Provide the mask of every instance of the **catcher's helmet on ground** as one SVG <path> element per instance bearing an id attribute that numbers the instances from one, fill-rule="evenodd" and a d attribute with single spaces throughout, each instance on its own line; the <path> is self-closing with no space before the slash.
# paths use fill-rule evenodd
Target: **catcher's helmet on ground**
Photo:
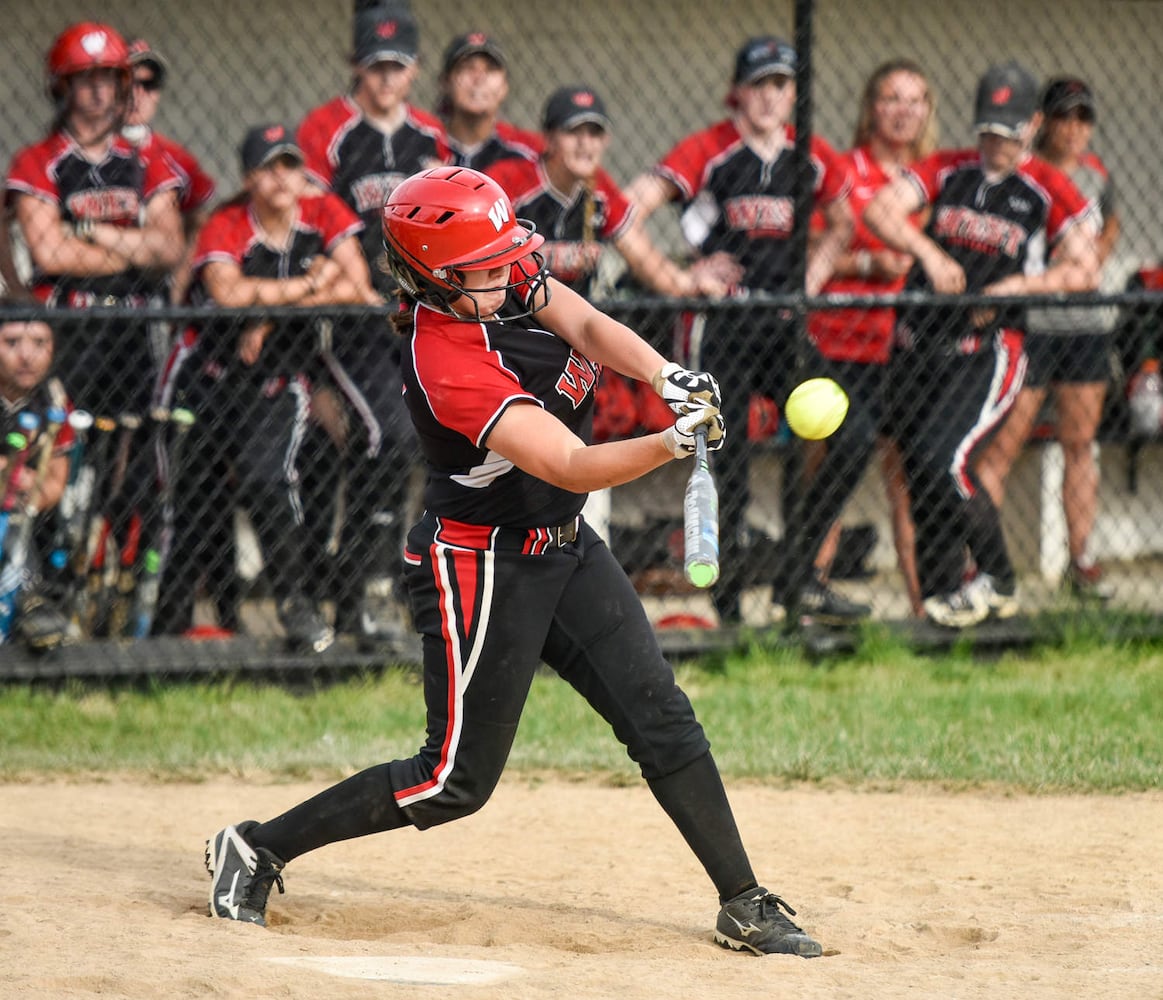
<path id="1" fill-rule="evenodd" d="M 79 22 L 64 29 L 54 42 L 48 54 L 46 64 L 48 92 L 55 101 L 65 96 L 67 79 L 76 74 L 95 69 L 111 69 L 119 71 L 120 83 L 127 94 L 131 72 L 128 46 L 123 37 L 111 26 L 97 22 Z"/>
<path id="2" fill-rule="evenodd" d="M 389 196 L 382 213 L 384 243 L 391 272 L 407 293 L 418 300 L 450 312 L 449 304 L 465 292 L 459 272 L 499 268 L 532 257 L 531 267 L 521 266 L 524 277 L 486 290 L 510 289 L 544 275 L 544 258 L 535 251 L 545 242 L 532 223 L 515 218 L 509 198 L 494 179 L 469 168 L 442 166 L 419 172 L 401 183 Z"/>

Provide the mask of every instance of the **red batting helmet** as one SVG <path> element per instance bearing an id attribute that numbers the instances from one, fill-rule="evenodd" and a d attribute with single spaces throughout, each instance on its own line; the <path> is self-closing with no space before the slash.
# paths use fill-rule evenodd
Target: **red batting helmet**
<path id="1" fill-rule="evenodd" d="M 544 275 L 544 260 L 536 251 L 545 241 L 530 221 L 516 219 L 508 196 L 492 178 L 469 168 L 442 166 L 419 172 L 401 183 L 389 196 L 382 213 L 384 242 L 391 271 L 404 290 L 417 299 L 447 311 L 451 302 L 466 293 L 457 272 L 489 269 L 510 265 L 532 255 L 534 266 L 521 280 L 479 291 L 507 289 Z"/>
<path id="2" fill-rule="evenodd" d="M 48 88 L 51 96 L 58 100 L 64 96 L 64 82 L 68 77 L 88 70 L 104 68 L 118 70 L 127 89 L 130 76 L 129 49 L 123 37 L 112 27 L 98 22 L 80 22 L 65 29 L 56 39 L 48 54 L 47 63 Z"/>

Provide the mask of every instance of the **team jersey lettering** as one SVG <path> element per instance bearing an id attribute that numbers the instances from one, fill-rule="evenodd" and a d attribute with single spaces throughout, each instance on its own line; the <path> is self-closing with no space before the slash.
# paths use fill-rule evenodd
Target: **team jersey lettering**
<path id="1" fill-rule="evenodd" d="M 350 186 L 350 201 L 358 215 L 371 211 L 379 211 L 390 195 L 407 175 L 397 171 L 371 174 L 353 181 Z"/>
<path id="2" fill-rule="evenodd" d="M 1026 230 L 1021 225 L 992 214 L 979 212 L 967 207 L 954 205 L 939 207 L 934 222 L 934 233 L 940 239 L 984 253 L 1001 252 L 1010 257 L 1017 257 L 1021 252 L 1027 236 Z"/>
<path id="3" fill-rule="evenodd" d="M 758 195 L 749 195 L 729 198 L 724 204 L 725 216 L 731 229 L 764 235 L 789 236 L 792 230 L 794 219 L 794 205 L 791 197 L 778 197 Z"/>
<path id="4" fill-rule="evenodd" d="M 575 352 L 571 351 L 566 363 L 565 369 L 556 382 L 556 390 L 571 401 L 575 410 L 580 407 L 595 385 L 601 368 Z"/>
<path id="5" fill-rule="evenodd" d="M 549 270 L 555 277 L 564 282 L 570 283 L 594 272 L 602 252 L 602 245 L 594 241 L 551 241 L 543 244 L 542 252 Z"/>
<path id="6" fill-rule="evenodd" d="M 74 219 L 91 219 L 97 221 L 137 221 L 141 205 L 139 193 L 135 189 L 126 187 L 111 187 L 79 191 L 67 196 L 65 203 L 68 212 Z"/>

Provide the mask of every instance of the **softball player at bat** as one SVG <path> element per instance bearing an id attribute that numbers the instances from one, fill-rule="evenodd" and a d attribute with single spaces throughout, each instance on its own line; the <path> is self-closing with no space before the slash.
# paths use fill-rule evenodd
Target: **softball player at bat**
<path id="1" fill-rule="evenodd" d="M 905 291 L 1008 296 L 1094 290 L 1099 276 L 1094 209 L 1063 172 L 1028 153 L 1040 121 L 1037 81 L 1019 64 L 1009 63 L 990 68 L 979 81 L 975 110 L 977 148 L 939 151 L 920 161 L 878 193 L 863 212 L 866 224 L 889 246 L 917 260 L 906 278 Z M 896 338 L 908 348 L 893 358 L 894 423 L 904 458 L 916 535 L 917 567 L 924 609 L 937 624 L 964 628 L 991 616 L 1004 618 L 1017 614 L 1016 581 L 998 510 L 974 467 L 982 450 L 1014 404 L 1026 370 L 1022 346 L 1023 310 L 1009 306 L 990 308 L 911 306 L 898 310 Z M 930 218 L 923 232 L 910 225 L 908 216 L 929 205 Z M 966 549 L 976 563 L 977 575 L 965 583 Z"/>
<path id="2" fill-rule="evenodd" d="M 588 490 L 627 482 L 693 451 L 695 429 L 706 426 L 711 449 L 721 447 L 725 434 L 715 379 L 668 362 L 644 341 L 548 275 L 539 251 L 544 239 L 515 216 L 500 185 L 476 171 L 449 166 L 422 172 L 395 188 L 384 209 L 383 228 L 389 263 L 401 287 L 406 399 L 428 469 L 424 515 L 407 536 L 406 576 L 413 617 L 423 645 L 427 740 L 416 756 L 370 767 L 269 821 L 229 825 L 207 841 L 211 916 L 264 924 L 267 900 L 287 861 L 326 844 L 412 825 L 421 830 L 469 815 L 486 803 L 502 773 L 535 670 L 544 661 L 577 690 L 610 726 L 707 872 L 722 901 L 714 937 L 725 947 L 815 957 L 822 947 L 785 916 L 786 903 L 757 884 L 703 730 L 661 652 L 634 588 L 604 543 L 579 516 Z M 676 412 L 675 424 L 660 433 L 588 446 L 595 384 L 604 365 L 655 386 Z"/>

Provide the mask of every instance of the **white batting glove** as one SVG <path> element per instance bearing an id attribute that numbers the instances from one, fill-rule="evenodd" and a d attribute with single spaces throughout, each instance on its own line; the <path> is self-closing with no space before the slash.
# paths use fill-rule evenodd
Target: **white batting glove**
<path id="1" fill-rule="evenodd" d="M 681 415 L 691 412 L 692 407 L 704 404 L 717 408 L 721 406 L 721 397 L 718 383 L 714 376 L 706 372 L 695 372 L 684 369 L 675 362 L 668 362 L 652 378 L 653 388 L 676 414 Z"/>
<path id="2" fill-rule="evenodd" d="M 688 404 L 689 411 L 677 418 L 674 426 L 663 431 L 662 437 L 669 450 L 678 458 L 685 458 L 694 454 L 696 449 L 695 437 L 697 429 L 705 427 L 707 435 L 707 446 L 709 451 L 715 451 L 722 447 L 726 436 L 725 424 L 717 407 L 705 404 Z"/>

